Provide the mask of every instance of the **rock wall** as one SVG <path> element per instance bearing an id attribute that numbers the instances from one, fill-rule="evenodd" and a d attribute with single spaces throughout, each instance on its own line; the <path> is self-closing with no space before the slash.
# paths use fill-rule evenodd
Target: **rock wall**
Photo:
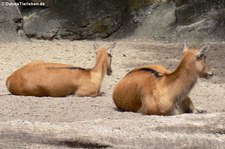
<path id="1" fill-rule="evenodd" d="M 176 35 L 179 38 L 191 38 L 191 36 L 194 41 L 195 39 L 202 40 L 206 39 L 213 40 L 224 40 L 225 34 L 225 14 L 224 16 L 225 10 L 225 1 L 223 0 L 212 1 L 208 0 L 189 0 L 189 2 L 180 6 L 178 2 L 177 4 L 176 2 L 177 6 L 175 13 L 176 18 L 176 22 L 174 23 Z"/>
<path id="2" fill-rule="evenodd" d="M 98 0 L 88 0 L 84 1 L 80 0 L 66 0 L 62 1 L 60 0 L 56 0 L 51 2 L 50 6 L 48 8 L 40 9 L 23 10 L 24 16 L 24 30 L 28 37 L 32 37 L 40 39 L 58 39 L 63 38 L 72 40 L 79 39 L 84 39 L 105 38 L 109 36 L 119 29 L 122 24 L 123 12 L 126 6 L 124 1 L 116 0 L 110 0 L 106 1 Z"/>
<path id="3" fill-rule="evenodd" d="M 16 2 L 41 2 L 45 4 L 44 6 L 19 6 L 20 11 L 15 7 L 7 7 L 1 6 L 3 14 L 10 9 L 11 13 L 7 13 L 7 15 L 1 15 L 1 24 L 1 36 L 9 32 L 18 32 L 18 22 L 23 23 L 21 28 L 29 38 L 45 39 L 49 40 L 56 39 L 67 39 L 72 40 L 104 38 L 116 39 L 121 38 L 150 39 L 172 41 L 181 41 L 185 40 L 194 41 L 223 41 L 225 36 L 225 15 L 223 15 L 225 11 L 225 0 L 219 0 L 215 1 L 207 0 L 122 0 L 109 0 L 105 1 L 99 0 L 88 0 L 84 1 L 80 0 L 16 0 Z M 22 18 L 20 12 L 22 13 L 23 19 L 13 19 L 16 18 Z M 14 20 L 19 20 L 16 24 Z M 11 25 L 6 25 L 8 21 Z M 14 0 L 6 0 L 10 2 Z M 13 9 L 17 10 L 12 12 Z"/>
<path id="4" fill-rule="evenodd" d="M 206 0 L 173 0 L 159 3 L 154 3 L 150 5 L 146 8 L 141 8 L 137 11 L 131 11 L 134 15 L 133 18 L 138 21 L 137 26 L 132 33 L 126 32 L 128 33 L 125 37 L 145 39 L 163 40 L 170 41 L 183 41 L 185 40 L 201 42 L 202 41 L 224 41 L 225 35 L 225 15 L 223 15 L 225 11 L 225 1 L 223 0 L 214 1 Z M 120 37 L 124 35 L 123 33 L 116 36 Z"/>

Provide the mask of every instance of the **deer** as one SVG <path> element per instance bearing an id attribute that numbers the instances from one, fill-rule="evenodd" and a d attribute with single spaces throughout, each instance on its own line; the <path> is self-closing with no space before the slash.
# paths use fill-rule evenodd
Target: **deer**
<path id="1" fill-rule="evenodd" d="M 213 72 L 210 72 L 207 64 L 206 63 L 206 52 L 210 49 L 210 44 L 205 45 L 199 49 L 193 48 L 188 48 L 187 41 L 184 44 L 182 57 L 178 65 L 174 71 L 171 71 L 162 65 L 158 64 L 154 64 L 140 67 L 134 69 L 128 72 L 114 87 L 112 97 L 114 102 L 116 106 L 119 111 L 127 111 L 140 113 L 146 115 L 159 115 L 168 116 L 181 114 L 186 113 L 204 113 L 208 111 L 200 108 L 195 108 L 192 101 L 188 96 L 191 90 L 197 82 L 198 78 L 204 78 L 208 79 L 213 76 Z"/>
<path id="2" fill-rule="evenodd" d="M 67 64 L 56 63 L 52 63 L 39 61 L 35 61 L 28 64 L 19 69 L 14 72 L 7 78 L 6 83 L 7 88 L 10 93 L 15 95 L 28 96 L 35 96 L 40 97 L 44 96 L 57 97 L 63 97 L 71 95 L 82 97 L 87 96 L 94 97 L 102 95 L 101 89 L 101 85 L 104 78 L 105 74 L 110 75 L 112 74 L 111 64 L 112 60 L 112 49 L 115 47 L 116 43 L 114 43 L 108 48 L 101 48 L 96 44 L 94 44 L 94 48 L 96 51 L 96 63 L 93 68 L 87 68 L 87 69 Z"/>

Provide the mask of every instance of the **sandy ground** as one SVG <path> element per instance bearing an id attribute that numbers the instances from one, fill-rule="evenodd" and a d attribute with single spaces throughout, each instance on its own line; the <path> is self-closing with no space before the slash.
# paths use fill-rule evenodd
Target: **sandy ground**
<path id="1" fill-rule="evenodd" d="M 199 115 L 193 114 L 186 114 L 178 116 L 178 120 L 174 117 L 145 116 L 137 113 L 127 112 L 121 112 L 117 111 L 111 97 L 113 88 L 116 83 L 120 79 L 130 70 L 135 67 L 144 65 L 160 63 L 173 70 L 176 66 L 181 56 L 182 43 L 167 43 L 147 41 L 117 41 L 117 45 L 113 51 L 113 60 L 112 64 L 113 74 L 110 76 L 105 76 L 101 91 L 106 92 L 103 96 L 94 98 L 88 97 L 78 97 L 70 96 L 62 98 L 40 97 L 28 97 L 9 95 L 5 85 L 6 78 L 14 71 L 18 68 L 26 64 L 36 60 L 41 61 L 65 63 L 86 68 L 92 67 L 95 62 L 95 52 L 93 48 L 93 41 L 38 41 L 34 40 L 30 42 L 4 43 L 0 43 L 0 106 L 0 126 L 5 126 L 11 122 L 17 122 L 17 127 L 21 127 L 19 122 L 27 121 L 31 123 L 46 123 L 57 124 L 61 126 L 68 124 L 87 122 L 100 124 L 110 122 L 113 124 L 119 122 L 123 125 L 124 121 L 128 123 L 139 121 L 137 125 L 142 127 L 142 121 L 145 121 L 145 124 L 153 120 L 162 119 L 163 123 L 167 123 L 167 120 L 180 122 L 185 117 L 193 121 L 198 120 L 202 117 L 203 121 L 212 115 L 218 118 L 218 114 L 223 120 L 225 116 L 225 59 L 225 43 L 211 43 L 212 47 L 208 53 L 207 59 L 208 63 L 215 75 L 212 79 L 208 80 L 204 79 L 200 79 L 192 91 L 190 95 L 196 107 L 200 107 L 208 111 L 208 113 Z M 111 42 L 95 41 L 101 46 L 108 47 Z M 222 138 L 220 143 L 225 144 L 224 129 L 224 123 L 223 128 Z M 202 44 L 189 43 L 190 46 L 195 46 L 199 48 Z M 142 147 L 137 143 L 130 146 Z M 109 125 L 103 124 L 106 129 Z M 82 132 L 82 128 L 79 130 L 75 132 Z M 129 131 L 136 129 L 131 127 Z M 91 132 L 86 130 L 86 134 Z M 140 129 L 139 133 L 144 131 Z M 112 144 L 116 142 L 111 140 Z M 197 118 L 193 120 L 192 117 Z"/>

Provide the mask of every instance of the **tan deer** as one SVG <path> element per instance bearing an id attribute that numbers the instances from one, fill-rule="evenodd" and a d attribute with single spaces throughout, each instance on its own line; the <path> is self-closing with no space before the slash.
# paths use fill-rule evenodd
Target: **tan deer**
<path id="1" fill-rule="evenodd" d="M 179 64 L 177 68 L 172 72 L 168 70 L 162 65 L 150 65 L 135 69 L 129 72 L 125 76 L 115 87 L 113 93 L 113 99 L 115 104 L 119 110 L 126 111 L 139 112 L 143 114 L 154 115 L 174 115 L 184 113 L 195 113 L 202 112 L 204 110 L 196 109 L 188 95 L 191 90 L 196 83 L 198 78 L 211 78 L 213 74 L 209 69 L 206 63 L 206 58 L 205 53 L 210 48 L 209 44 L 199 49 L 191 48 L 189 49 L 186 42 L 185 42 L 183 51 L 183 55 Z"/>
<path id="2" fill-rule="evenodd" d="M 116 43 L 114 43 L 111 47 L 107 48 L 100 48 L 94 43 L 94 48 L 96 51 L 96 63 L 94 67 L 90 69 L 86 69 L 78 67 L 75 67 L 71 65 L 55 63 L 37 62 L 32 62 L 17 70 L 9 76 L 6 82 L 7 87 L 9 92 L 16 95 L 33 96 L 44 96 L 61 97 L 69 95 L 86 96 L 96 96 L 101 95 L 100 91 L 102 82 L 105 74 L 110 75 L 112 74 L 111 63 L 112 58 L 111 53 L 113 48 L 115 47 Z"/>

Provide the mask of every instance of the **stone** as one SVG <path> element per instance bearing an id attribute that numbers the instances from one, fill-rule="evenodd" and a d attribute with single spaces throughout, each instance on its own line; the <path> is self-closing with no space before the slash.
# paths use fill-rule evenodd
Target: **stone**
<path id="1" fill-rule="evenodd" d="M 84 39 L 105 38 L 109 36 L 113 33 L 118 30 L 122 23 L 122 11 L 125 7 L 124 2 L 118 1 L 119 0 L 113 1 L 114 0 L 108 1 L 102 1 L 98 0 L 94 1 L 90 0 L 84 1 L 79 0 L 75 1 L 71 0 L 67 0 L 63 1 L 56 1 L 51 3 L 51 7 L 40 10 L 36 10 L 31 13 L 26 13 L 24 16 L 24 30 L 27 36 L 29 37 L 41 39 L 50 39 L 48 40 L 59 38 L 72 40 L 79 39 Z"/>

